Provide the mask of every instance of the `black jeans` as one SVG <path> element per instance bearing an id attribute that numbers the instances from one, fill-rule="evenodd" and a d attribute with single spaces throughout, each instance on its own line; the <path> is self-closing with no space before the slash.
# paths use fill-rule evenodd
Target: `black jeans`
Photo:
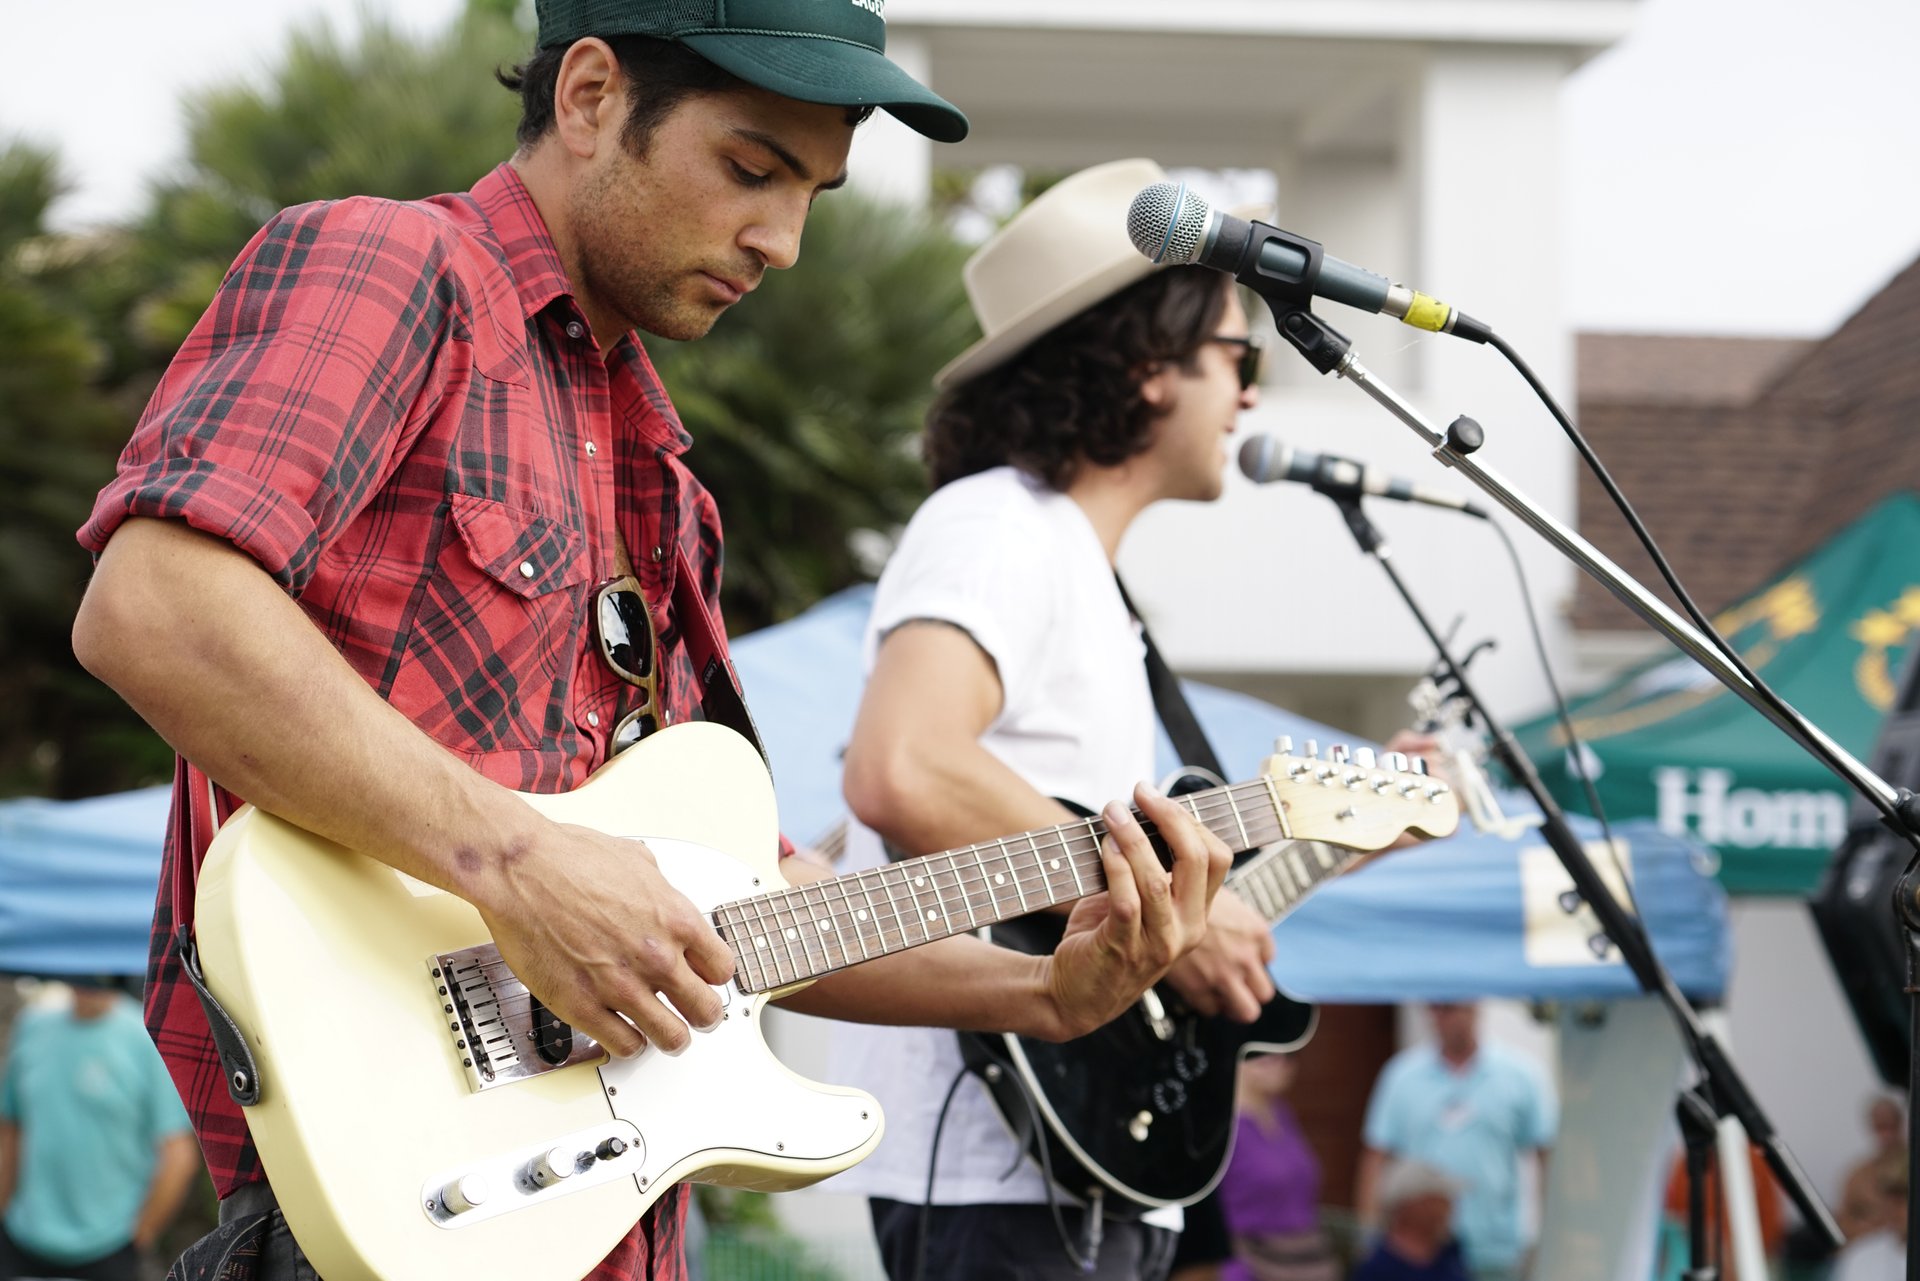
<path id="1" fill-rule="evenodd" d="M 263 1182 L 244 1185 L 220 1203 L 220 1226 L 188 1248 L 170 1269 L 166 1281 L 319 1281 L 318 1275 L 295 1243 L 269 1186 Z"/>
<path id="2" fill-rule="evenodd" d="M 131 1243 L 108 1255 L 83 1263 L 65 1264 L 46 1259 L 21 1246 L 0 1228 L 0 1281 L 138 1281 L 139 1256 Z"/>
<path id="3" fill-rule="evenodd" d="M 1094 1271 L 1084 1272 L 1068 1257 L 1048 1206 L 1020 1204 L 935 1206 L 928 1211 L 924 1257 L 919 1248 L 923 1206 L 877 1198 L 869 1201 L 876 1238 L 889 1281 L 1163 1281 L 1169 1271 L 1177 1233 L 1131 1220 L 1107 1220 Z M 1082 1209 L 1067 1205 L 1061 1213 L 1069 1233 L 1082 1238 Z M 915 1276 L 919 1258 L 925 1257 L 924 1275 Z"/>

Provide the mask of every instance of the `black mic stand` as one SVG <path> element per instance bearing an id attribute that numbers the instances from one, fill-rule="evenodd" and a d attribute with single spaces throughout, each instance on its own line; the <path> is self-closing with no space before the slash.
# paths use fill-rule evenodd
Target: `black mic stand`
<path id="1" fill-rule="evenodd" d="M 1316 245 L 1256 221 L 1233 274 L 1268 303 L 1281 337 L 1321 373 L 1334 373 L 1351 382 L 1421 435 L 1443 464 L 1455 468 L 1563 551 L 1705 668 L 1858 789 L 1894 804 L 1913 801 L 1910 793 L 1898 793 L 1805 720 L 1768 704 L 1708 641 L 1572 531 L 1469 457 L 1484 441 L 1484 431 L 1475 420 L 1461 415 L 1443 434 L 1433 429 L 1416 408 L 1374 377 L 1352 354 L 1350 340 L 1309 310 L 1322 259 Z M 1513 776 L 1542 805 L 1542 833 L 1643 990 L 1665 1003 L 1701 1076 L 1700 1085 L 1717 1116 L 1735 1115 L 1751 1141 L 1759 1146 L 1803 1218 L 1837 1248 L 1845 1242 L 1839 1228 L 1726 1054 L 1659 962 L 1637 919 L 1624 909 L 1600 877 L 1518 745 L 1485 716 L 1485 705 L 1472 695 L 1463 674 L 1448 661 L 1455 680 L 1486 722 L 1492 748 Z M 1291 275 L 1261 261 L 1261 249 L 1276 241 L 1306 254 L 1302 269 Z M 1908 930 L 1910 969 L 1920 976 L 1920 903 L 1911 892 L 1904 894 L 1903 919 L 1910 908 L 1916 923 Z M 1411 607 L 1411 598 L 1386 559 L 1377 557 Z M 1919 1234 L 1909 1229 L 1909 1274 L 1920 1278 L 1911 1261 Z M 1909 1198 L 1909 1224 L 1920 1222 L 1920 1198 Z M 1911 833 L 1920 814 L 1910 804 L 1902 809 Z M 1437 645 L 1440 639 L 1416 608 L 1416 616 Z M 1920 1120 L 1910 1108 L 1910 1130 L 1920 1135 Z M 1920 1016 L 1915 1019 L 1915 1037 L 1920 1043 Z"/>
<path id="2" fill-rule="evenodd" d="M 1593 907 L 1607 934 L 1647 990 L 1660 997 L 1674 1014 L 1692 1055 L 1702 1068 L 1702 1083 L 1682 1091 L 1679 1112 L 1687 1144 L 1690 1187 L 1689 1225 L 1692 1268 L 1686 1275 L 1689 1281 L 1716 1281 L 1718 1274 L 1704 1265 L 1706 1244 L 1703 1233 L 1705 1161 L 1713 1141 L 1715 1073 L 1709 1066 L 1717 1052 L 1681 994 L 1655 956 L 1637 918 L 1623 910 L 1603 882 L 1565 816 L 1507 730 L 1494 718 L 1469 682 L 1464 664 L 1457 661 L 1393 564 L 1390 548 L 1361 506 L 1359 486 L 1317 479 L 1311 486 L 1337 504 L 1360 550 L 1377 562 L 1435 650 L 1443 673 L 1487 732 L 1490 752 L 1532 797 L 1542 813 L 1540 832 L 1571 876 L 1582 899 Z M 1703 1109 L 1707 1117 L 1704 1140 L 1697 1135 L 1698 1119 Z M 1759 1142 L 1759 1132 L 1749 1126 L 1748 1134 Z"/>

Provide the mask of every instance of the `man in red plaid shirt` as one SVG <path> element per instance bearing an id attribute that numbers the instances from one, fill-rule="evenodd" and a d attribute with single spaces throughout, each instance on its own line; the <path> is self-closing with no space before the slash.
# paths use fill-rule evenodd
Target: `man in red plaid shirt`
<path id="1" fill-rule="evenodd" d="M 510 792 L 570 790 L 608 757 L 637 690 L 607 662 L 588 619 L 596 585 L 632 571 L 650 607 L 658 647 L 652 711 L 661 723 L 689 717 L 700 704 L 683 621 L 670 606 L 682 564 L 717 614 L 720 534 L 714 503 L 680 458 L 690 443 L 634 331 L 691 340 L 796 252 L 811 201 L 841 184 L 853 129 L 876 105 L 940 141 L 964 137 L 965 117 L 884 59 L 883 5 L 862 0 L 539 0 L 539 48 L 506 82 L 524 98 L 518 152 L 467 192 L 407 203 L 357 198 L 284 210 L 246 248 L 158 388 L 80 539 L 99 559 L 75 629 L 76 653 L 173 743 L 181 757 L 150 960 L 147 1021 L 190 1111 L 222 1199 L 222 1226 L 175 1265 L 179 1278 L 312 1278 L 267 1185 L 175 943 L 215 821 L 243 799 L 473 902 L 512 968 L 553 1011 L 615 1053 L 681 1048 L 717 1019 L 732 956 L 709 922 L 661 877 L 644 846 L 543 819 Z M 1056 957 L 1036 962 L 962 935 L 826 978 L 788 1004 L 823 1015 L 1071 1037 L 1117 1014 L 1201 936 L 1227 853 L 1179 811 L 1148 792 L 1137 798 L 1176 854 L 1169 874 L 1122 807 L 1111 811 L 1108 911 L 1090 911 Z M 684 1188 L 661 1198 L 593 1278 L 684 1277 Z M 820 875 L 790 860 L 791 880 Z"/>

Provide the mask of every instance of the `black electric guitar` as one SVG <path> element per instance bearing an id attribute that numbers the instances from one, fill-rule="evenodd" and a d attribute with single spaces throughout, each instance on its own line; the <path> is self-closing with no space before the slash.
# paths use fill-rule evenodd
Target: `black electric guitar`
<path id="1" fill-rule="evenodd" d="M 1087 1201 L 1099 1196 L 1111 1211 L 1191 1204 L 1211 1190 L 1225 1170 L 1235 1129 L 1235 1077 L 1240 1060 L 1251 1053 L 1293 1049 L 1311 1037 L 1318 1016 L 1315 1007 L 1278 993 L 1252 1025 L 1197 1013 L 1164 982 L 1119 1017 L 1089 1035 L 1061 1044 L 1010 1034 L 959 1033 L 963 1056 L 983 1079 L 1009 1128 L 1059 1185 Z M 1298 777 L 1353 797 L 1353 807 L 1429 836 L 1447 836 L 1458 826 L 1458 804 L 1448 784 L 1425 777 L 1424 765 L 1393 754 L 1377 765 L 1370 749 L 1349 755 L 1337 746 L 1321 759 L 1312 743 L 1291 767 Z M 1218 824 L 1208 824 L 1244 857 L 1231 872 L 1225 886 L 1275 924 L 1319 885 L 1358 864 L 1365 853 L 1307 840 L 1257 846 Z M 1015 918 L 978 932 L 995 943 L 1034 955 L 1050 953 L 1061 939 L 1064 917 L 1042 913 Z M 1382 814 L 1379 808 L 1417 807 L 1417 818 Z M 1277 752 L 1290 757 L 1292 745 L 1283 738 Z"/>

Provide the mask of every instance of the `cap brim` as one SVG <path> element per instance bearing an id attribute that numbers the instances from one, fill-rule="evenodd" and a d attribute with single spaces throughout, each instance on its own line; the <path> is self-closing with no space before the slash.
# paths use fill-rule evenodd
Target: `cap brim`
<path id="1" fill-rule="evenodd" d="M 708 33 L 680 37 L 680 42 L 709 61 L 749 83 L 799 101 L 884 109 L 918 133 L 940 142 L 961 142 L 970 129 L 966 116 L 877 51 L 845 41 L 784 34 Z"/>

